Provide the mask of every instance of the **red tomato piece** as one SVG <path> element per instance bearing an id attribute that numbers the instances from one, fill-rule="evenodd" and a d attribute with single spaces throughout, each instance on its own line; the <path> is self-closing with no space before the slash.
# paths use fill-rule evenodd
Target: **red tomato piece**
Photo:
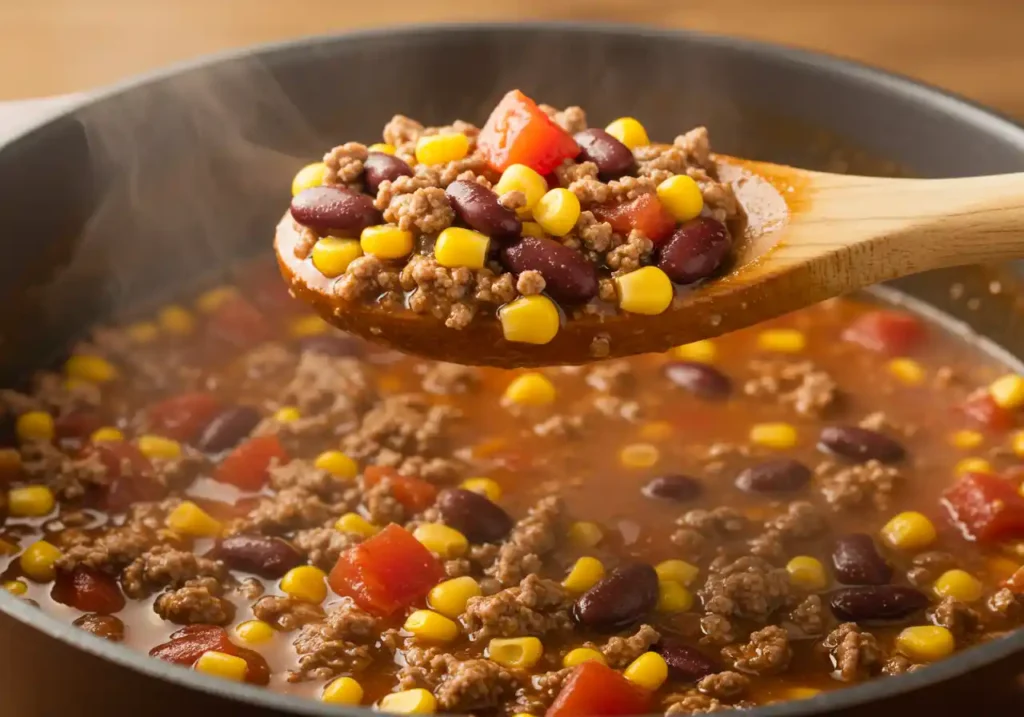
<path id="1" fill-rule="evenodd" d="M 656 245 L 665 240 L 672 234 L 676 227 L 675 219 L 670 215 L 655 195 L 645 194 L 632 201 L 617 205 L 604 207 L 596 207 L 593 212 L 598 219 L 609 223 L 614 231 L 627 236 L 631 230 L 636 229 L 653 241 Z"/>
<path id="2" fill-rule="evenodd" d="M 209 625 L 192 625 L 172 633 L 171 640 L 152 649 L 148 654 L 152 657 L 190 668 L 205 652 L 212 650 L 241 657 L 247 661 L 246 682 L 259 685 L 268 685 L 270 673 L 269 667 L 264 657 L 255 651 L 237 646 L 229 640 L 225 628 Z"/>
<path id="3" fill-rule="evenodd" d="M 152 463 L 133 445 L 126 442 L 105 442 L 88 445 L 80 455 L 80 460 L 87 460 L 91 455 L 96 455 L 103 466 L 110 481 L 103 502 L 105 508 L 115 512 L 125 511 L 134 503 L 160 500 L 167 495 L 167 488 L 154 475 Z"/>
<path id="4" fill-rule="evenodd" d="M 54 423 L 55 432 L 57 439 L 70 439 L 84 441 L 96 430 L 106 424 L 101 416 L 94 411 L 82 410 L 74 410 L 57 418 Z"/>
<path id="5" fill-rule="evenodd" d="M 107 574 L 80 565 L 71 571 L 58 571 L 51 593 L 51 598 L 58 602 L 75 608 L 83 612 L 107 615 L 120 611 L 125 605 L 125 599 L 115 578 Z"/>
<path id="6" fill-rule="evenodd" d="M 620 673 L 598 662 L 588 661 L 576 667 L 566 680 L 554 702 L 546 713 L 546 717 L 590 717 L 598 715 L 605 717 L 648 714 L 651 710 L 651 696 L 650 692 L 631 683 Z"/>
<path id="7" fill-rule="evenodd" d="M 343 552 L 329 575 L 328 581 L 332 589 L 339 595 L 350 597 L 363 609 L 380 616 L 387 616 L 422 599 L 444 576 L 444 570 L 437 558 L 402 527 L 392 524 L 368 540 Z"/>
<path id="8" fill-rule="evenodd" d="M 266 317 L 246 299 L 239 297 L 234 297 L 220 304 L 211 316 L 207 325 L 207 333 L 212 338 L 227 342 L 238 348 L 250 348 L 274 338 Z"/>
<path id="9" fill-rule="evenodd" d="M 243 490 L 255 491 L 263 487 L 269 478 L 268 469 L 275 458 L 280 465 L 290 460 L 276 435 L 265 435 L 248 439 L 229 453 L 218 467 L 213 478 L 220 482 L 231 484 Z"/>
<path id="10" fill-rule="evenodd" d="M 422 479 L 399 474 L 395 468 L 380 466 L 367 466 L 364 470 L 364 483 L 367 488 L 375 485 L 385 478 L 391 482 L 393 496 L 411 512 L 419 512 L 431 506 L 435 502 L 438 490 L 434 485 Z"/>
<path id="11" fill-rule="evenodd" d="M 994 475 L 982 473 L 968 473 L 943 492 L 941 502 L 953 522 L 968 540 L 983 542 L 1024 538 L 1024 500 L 1013 483 Z"/>
<path id="12" fill-rule="evenodd" d="M 202 392 L 195 392 L 172 397 L 150 407 L 147 412 L 147 421 L 151 431 L 162 436 L 179 441 L 189 442 L 197 438 L 207 425 L 222 409 L 220 401 L 210 394 Z"/>
<path id="13" fill-rule="evenodd" d="M 537 105 L 534 101 L 518 90 L 512 90 L 505 95 L 492 112 L 478 137 L 477 146 L 492 169 L 500 173 L 513 164 L 522 164 L 530 167 L 542 175 L 548 174 L 564 160 L 576 157 L 580 150 L 574 139 L 564 130 L 553 122 Z"/>
<path id="14" fill-rule="evenodd" d="M 979 389 L 971 394 L 958 408 L 970 419 L 982 427 L 992 430 L 1006 430 L 1011 428 L 1017 423 L 1014 413 L 998 405 L 986 389 Z"/>
<path id="15" fill-rule="evenodd" d="M 906 312 L 885 309 L 867 312 L 853 321 L 842 333 L 843 340 L 857 344 L 872 351 L 896 356 L 911 353 L 923 343 L 927 334 L 926 327 L 920 319 Z"/>

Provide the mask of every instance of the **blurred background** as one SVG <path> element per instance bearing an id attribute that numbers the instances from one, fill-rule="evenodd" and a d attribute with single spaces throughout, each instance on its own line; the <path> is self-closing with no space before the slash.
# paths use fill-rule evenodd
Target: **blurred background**
<path id="1" fill-rule="evenodd" d="M 1024 48 L 1019 37 L 1024 24 L 1024 0 L 645 0 L 389 0 L 380 3 L 364 0 L 0 0 L 0 100 L 24 99 L 87 90 L 180 60 L 251 44 L 388 24 L 472 20 L 581 19 L 646 23 L 748 37 L 827 51 L 900 72 L 954 91 L 1024 120 L 1024 95 L 1018 79 L 1024 75 Z"/>

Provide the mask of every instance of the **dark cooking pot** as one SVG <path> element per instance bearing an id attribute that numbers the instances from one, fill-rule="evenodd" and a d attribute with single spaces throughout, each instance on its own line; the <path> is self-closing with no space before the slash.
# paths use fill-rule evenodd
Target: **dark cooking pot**
<path id="1" fill-rule="evenodd" d="M 289 179 L 298 166 L 340 138 L 371 139 L 396 110 L 439 125 L 457 116 L 481 122 L 488 107 L 509 87 L 519 87 L 553 105 L 582 104 L 599 124 L 624 113 L 642 117 L 654 136 L 669 137 L 692 124 L 710 125 L 716 147 L 733 154 L 810 166 L 866 172 L 891 172 L 894 166 L 868 162 L 869 154 L 887 158 L 917 174 L 939 177 L 1024 170 L 1024 130 L 979 108 L 911 82 L 835 59 L 743 41 L 647 29 L 573 25 L 520 24 L 375 31 L 295 42 L 209 60 L 123 85 L 0 145 L 0 306 L 0 369 L 7 381 L 48 360 L 89 324 L 112 311 L 134 312 L 218 273 L 238 256 L 269 252 L 272 227 L 284 205 Z M 0 654 L 0 712 L 13 717 L 58 717 L 99 714 L 330 715 L 360 713 L 203 677 L 92 637 L 0 591 L 0 622 L 5 648 Z M 994 712 L 1021 699 L 1013 691 L 1024 643 L 1024 630 L 920 671 L 801 701 L 753 710 L 753 715 L 897 714 L 911 707 L 943 715 L 962 710 Z M 948 311 L 1023 356 L 1024 340 L 1011 332 L 1014 297 L 1006 288 L 969 301 L 950 302 L 950 278 L 970 288 L 987 285 L 991 277 L 976 270 L 959 270 L 902 282 L 907 292 Z"/>

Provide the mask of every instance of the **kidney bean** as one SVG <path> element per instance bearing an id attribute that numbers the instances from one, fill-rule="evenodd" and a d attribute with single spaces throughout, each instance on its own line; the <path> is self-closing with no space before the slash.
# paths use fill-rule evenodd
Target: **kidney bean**
<path id="1" fill-rule="evenodd" d="M 235 446 L 252 431 L 261 419 L 259 412 L 251 406 L 243 405 L 236 405 L 226 409 L 219 414 L 205 427 L 198 440 L 197 447 L 204 452 L 217 453 L 227 450 Z"/>
<path id="2" fill-rule="evenodd" d="M 538 271 L 545 279 L 546 291 L 554 300 L 570 303 L 586 302 L 598 294 L 598 278 L 595 265 L 587 260 L 580 252 L 551 239 L 534 237 L 523 237 L 513 243 L 503 247 L 501 254 L 502 263 L 509 271 L 518 274 L 528 270 Z"/>
<path id="3" fill-rule="evenodd" d="M 651 566 L 643 563 L 635 563 L 615 570 L 578 598 L 571 609 L 575 621 L 582 626 L 602 631 L 615 631 L 626 628 L 645 617 L 657 604 L 659 591 L 657 574 Z"/>
<path id="4" fill-rule="evenodd" d="M 656 265 L 665 272 L 672 281 L 682 284 L 688 284 L 707 278 L 719 270 L 729 253 L 732 243 L 725 226 L 713 218 L 700 216 L 687 222 L 676 229 L 658 252 Z"/>
<path id="5" fill-rule="evenodd" d="M 243 534 L 230 536 L 218 542 L 208 554 L 210 558 L 221 560 L 232 569 L 254 573 L 265 578 L 280 578 L 292 568 L 305 563 L 302 555 L 292 546 L 282 539 L 259 535 L 250 535 Z"/>
<path id="6" fill-rule="evenodd" d="M 732 382 L 726 375 L 713 367 L 698 362 L 680 361 L 674 361 L 665 365 L 664 370 L 666 377 L 676 385 L 685 389 L 697 397 L 707 399 L 719 399 L 728 396 L 732 389 Z"/>
<path id="7" fill-rule="evenodd" d="M 702 493 L 703 487 L 700 481 L 692 477 L 678 474 L 655 477 L 640 489 L 642 494 L 650 498 L 663 499 L 678 502 L 690 501 Z"/>
<path id="8" fill-rule="evenodd" d="M 364 163 L 364 180 L 368 193 L 376 196 L 380 185 L 384 180 L 393 181 L 402 176 L 413 176 L 413 170 L 406 162 L 395 156 L 380 152 L 369 152 Z"/>
<path id="9" fill-rule="evenodd" d="M 831 610 L 837 619 L 851 622 L 893 620 L 905 618 L 929 605 L 927 596 L 919 590 L 903 586 L 882 585 L 880 586 L 864 586 L 841 588 L 832 592 L 830 599 Z"/>
<path id="10" fill-rule="evenodd" d="M 668 666 L 671 678 L 683 681 L 692 682 L 719 670 L 718 664 L 695 648 L 677 640 L 668 639 L 662 641 L 653 649 L 662 656 Z"/>
<path id="11" fill-rule="evenodd" d="M 328 234 L 348 236 L 356 236 L 366 227 L 380 223 L 381 216 L 374 206 L 372 197 L 346 188 L 330 186 L 321 186 L 307 189 L 295 196 L 291 203 L 291 213 L 295 221 L 324 235 Z"/>
<path id="12" fill-rule="evenodd" d="M 364 344 L 358 339 L 351 336 L 327 334 L 302 338 L 298 344 L 300 351 L 316 353 L 337 357 L 360 357 L 365 353 Z"/>
<path id="13" fill-rule="evenodd" d="M 789 492 L 798 490 L 806 485 L 811 477 L 811 471 L 804 465 L 796 460 L 783 458 L 766 461 L 750 467 L 742 471 L 735 480 L 735 485 L 743 491 L 758 493 Z"/>
<path id="14" fill-rule="evenodd" d="M 514 522 L 507 512 L 484 496 L 472 491 L 454 488 L 441 491 L 436 504 L 445 523 L 463 533 L 471 543 L 497 543 L 504 539 L 512 529 Z"/>
<path id="15" fill-rule="evenodd" d="M 574 137 L 581 150 L 579 161 L 590 161 L 597 165 L 600 178 L 604 181 L 616 179 L 631 172 L 636 164 L 634 156 L 628 147 L 603 129 L 593 128 L 577 133 Z"/>
<path id="16" fill-rule="evenodd" d="M 876 460 L 887 463 L 899 461 L 905 454 L 904 448 L 896 441 L 883 434 L 857 426 L 844 425 L 824 427 L 819 436 L 819 448 L 844 458 L 858 462 L 866 462 L 870 460 Z"/>
<path id="17" fill-rule="evenodd" d="M 518 237 L 522 229 L 522 223 L 515 211 L 506 208 L 499 203 L 497 194 L 491 190 L 474 181 L 459 180 L 450 184 L 446 190 L 446 195 L 459 218 L 471 228 L 492 238 L 509 237 Z"/>
<path id="18" fill-rule="evenodd" d="M 125 627 L 122 621 L 115 616 L 90 613 L 81 616 L 73 621 L 73 625 L 104 639 L 114 642 L 121 642 L 124 637 Z"/>
<path id="19" fill-rule="evenodd" d="M 851 585 L 884 585 L 889 583 L 893 574 L 893 568 L 879 553 L 871 536 L 861 533 L 855 533 L 840 537 L 836 540 L 832 555 L 832 560 L 837 579 L 841 583 Z"/>

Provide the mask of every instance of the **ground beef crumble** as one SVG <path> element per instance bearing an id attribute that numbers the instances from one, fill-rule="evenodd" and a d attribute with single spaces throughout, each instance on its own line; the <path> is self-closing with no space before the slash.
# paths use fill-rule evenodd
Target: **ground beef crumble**
<path id="1" fill-rule="evenodd" d="M 718 700 L 731 701 L 740 696 L 748 689 L 750 682 L 749 678 L 739 673 L 731 671 L 724 671 L 703 677 L 697 683 L 697 688 L 700 692 Z"/>
<path id="2" fill-rule="evenodd" d="M 158 545 L 143 553 L 124 569 L 121 581 L 125 594 L 133 598 L 142 598 L 163 587 L 180 587 L 197 578 L 212 578 L 219 582 L 226 578 L 226 568 L 222 562 L 200 557 L 190 551 L 176 549 L 169 546 Z"/>
<path id="3" fill-rule="evenodd" d="M 854 623 L 843 623 L 830 633 L 822 643 L 823 648 L 828 652 L 835 669 L 833 675 L 836 679 L 846 682 L 862 679 L 878 671 L 885 656 L 874 635 L 864 631 Z"/>
<path id="4" fill-rule="evenodd" d="M 764 622 L 788 600 L 791 591 L 789 576 L 785 569 L 775 567 L 763 559 L 746 555 L 709 573 L 705 583 L 699 592 L 706 612 L 729 617 L 733 616 L 758 622 Z"/>
<path id="5" fill-rule="evenodd" d="M 478 641 L 496 637 L 541 636 L 551 632 L 571 629 L 572 623 L 569 613 L 572 600 L 559 583 L 530 574 L 524 578 L 519 585 L 507 588 L 493 595 L 470 598 L 465 613 L 459 618 L 471 640 Z"/>
<path id="6" fill-rule="evenodd" d="M 293 645 L 298 656 L 299 669 L 288 674 L 289 681 L 295 682 L 313 679 L 324 680 L 343 672 L 355 673 L 365 669 L 373 659 L 373 643 L 376 638 L 377 620 L 359 608 L 347 597 L 329 608 L 323 621 L 310 623 L 303 626 Z"/>
<path id="7" fill-rule="evenodd" d="M 660 633 L 654 627 L 644 624 L 630 636 L 626 637 L 617 636 L 609 638 L 607 642 L 598 648 L 605 657 L 608 665 L 616 669 L 622 669 L 642 654 L 647 651 L 661 639 Z"/>
<path id="8" fill-rule="evenodd" d="M 252 607 L 254 617 L 265 622 L 282 631 L 289 632 L 311 623 L 318 622 L 324 619 L 323 609 L 318 605 L 288 597 L 276 596 L 265 596 L 256 601 Z"/>
<path id="9" fill-rule="evenodd" d="M 944 597 L 939 604 L 928 610 L 928 617 L 933 624 L 947 628 L 959 642 L 980 627 L 981 619 L 979 613 L 967 605 L 951 597 Z"/>
<path id="10" fill-rule="evenodd" d="M 235 613 L 234 605 L 220 596 L 220 584 L 210 578 L 188 581 L 185 586 L 160 594 L 154 604 L 154 611 L 162 618 L 171 622 L 184 625 L 199 624 L 226 625 L 232 621 Z"/>
<path id="11" fill-rule="evenodd" d="M 820 492 L 830 507 L 837 511 L 852 510 L 869 505 L 880 511 L 887 510 L 890 504 L 892 496 L 903 482 L 903 475 L 899 468 L 872 460 L 863 464 L 849 465 L 840 464 L 830 460 L 825 460 L 816 467 L 815 474 Z"/>
<path id="12" fill-rule="evenodd" d="M 776 401 L 779 405 L 792 408 L 798 415 L 813 418 L 820 418 L 836 405 L 839 398 L 839 387 L 831 375 L 807 361 L 794 362 L 758 359 L 750 362 L 749 370 L 755 377 L 743 383 L 743 394 L 757 398 L 766 398 Z"/>
<path id="13" fill-rule="evenodd" d="M 553 549 L 557 543 L 564 506 L 562 500 L 556 496 L 550 496 L 540 500 L 523 519 L 516 523 L 507 540 L 501 546 L 494 564 L 487 570 L 487 574 L 494 577 L 506 586 L 518 583 L 527 575 L 539 572 L 541 568 L 541 558 Z"/>
<path id="14" fill-rule="evenodd" d="M 722 652 L 723 658 L 731 662 L 735 669 L 744 673 L 760 675 L 776 674 L 785 670 L 788 666 L 792 655 L 787 632 L 779 626 L 770 625 L 751 634 L 748 643 L 725 647 Z"/>

